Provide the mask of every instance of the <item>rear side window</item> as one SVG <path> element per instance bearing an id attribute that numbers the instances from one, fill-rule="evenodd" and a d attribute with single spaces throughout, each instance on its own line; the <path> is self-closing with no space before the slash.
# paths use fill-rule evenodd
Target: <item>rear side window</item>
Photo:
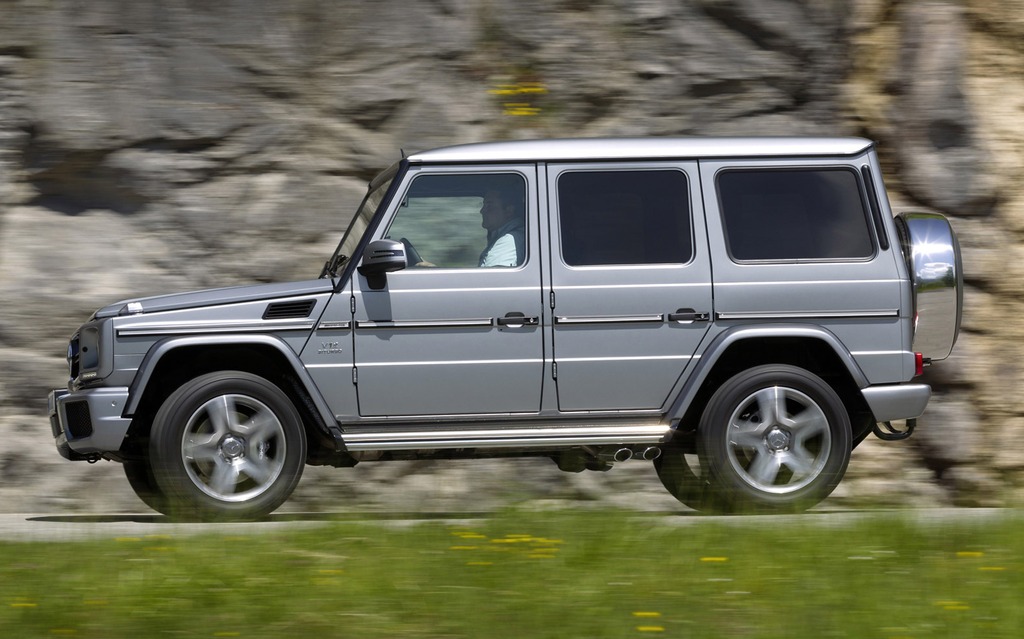
<path id="1" fill-rule="evenodd" d="M 606 171 L 566 172 L 558 178 L 558 203 L 563 261 L 571 266 L 683 263 L 690 261 L 693 251 L 687 177 L 682 171 L 672 170 L 626 171 Z"/>
<path id="2" fill-rule="evenodd" d="M 732 258 L 739 261 L 794 260 L 837 260 L 870 258 L 874 253 L 874 245 L 868 224 L 869 220 L 856 173 L 850 169 L 826 169 L 732 170 L 721 172 L 716 179 L 728 247 Z"/>

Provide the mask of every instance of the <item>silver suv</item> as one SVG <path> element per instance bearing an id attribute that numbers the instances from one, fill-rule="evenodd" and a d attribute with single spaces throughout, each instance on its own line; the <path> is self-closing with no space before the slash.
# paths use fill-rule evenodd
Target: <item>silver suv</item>
<path id="1" fill-rule="evenodd" d="M 374 178 L 345 235 L 316 280 L 126 300 L 98 310 L 70 340 L 70 386 L 50 395 L 51 426 L 58 450 L 66 459 L 119 461 L 136 493 L 157 511 L 189 518 L 250 518 L 268 514 L 288 499 L 306 464 L 344 467 L 370 461 L 528 456 L 550 458 L 564 471 L 605 470 L 630 458 L 652 460 L 665 487 L 682 502 L 703 512 L 788 511 L 806 508 L 827 497 L 844 475 L 852 449 L 871 432 L 888 440 L 906 437 L 929 400 L 930 387 L 912 381 L 927 363 L 947 358 L 958 336 L 963 284 L 958 240 L 942 215 L 891 213 L 872 142 L 856 138 L 657 138 L 498 142 L 441 148 L 406 157 Z"/>

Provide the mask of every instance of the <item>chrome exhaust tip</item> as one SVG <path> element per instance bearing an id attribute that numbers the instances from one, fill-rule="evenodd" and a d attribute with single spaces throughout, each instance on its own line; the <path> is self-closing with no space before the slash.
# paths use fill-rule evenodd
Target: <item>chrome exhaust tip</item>
<path id="1" fill-rule="evenodd" d="M 644 460 L 651 461 L 656 459 L 660 457 L 662 450 L 658 447 L 646 447 L 640 454 L 640 458 Z"/>
<path id="2" fill-rule="evenodd" d="M 633 457 L 633 451 L 628 448 L 623 448 L 616 450 L 612 456 L 612 459 L 616 462 L 623 462 L 629 460 Z"/>

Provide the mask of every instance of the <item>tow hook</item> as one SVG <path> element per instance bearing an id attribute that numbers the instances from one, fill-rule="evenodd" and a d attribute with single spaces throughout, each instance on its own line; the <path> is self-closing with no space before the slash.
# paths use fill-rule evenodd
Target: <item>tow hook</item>
<path id="1" fill-rule="evenodd" d="M 906 439 L 911 436 L 916 427 L 917 419 L 907 419 L 905 423 L 905 428 L 901 430 L 893 426 L 891 422 L 876 423 L 873 428 L 873 433 L 880 439 L 886 441 L 898 441 Z"/>
<path id="2" fill-rule="evenodd" d="M 100 461 L 102 457 L 98 454 L 94 453 L 86 456 L 86 461 L 90 464 L 94 464 Z"/>

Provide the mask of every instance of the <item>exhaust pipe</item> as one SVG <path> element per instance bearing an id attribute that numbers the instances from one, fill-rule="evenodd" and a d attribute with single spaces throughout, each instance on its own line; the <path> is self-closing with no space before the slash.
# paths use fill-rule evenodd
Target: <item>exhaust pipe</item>
<path id="1" fill-rule="evenodd" d="M 633 455 L 633 451 L 628 448 L 621 448 L 613 452 L 610 457 L 612 461 L 619 462 L 623 462 L 631 459 Z"/>
<path id="2" fill-rule="evenodd" d="M 639 454 L 640 458 L 647 461 L 651 461 L 656 459 L 660 457 L 662 450 L 658 447 L 647 447 Z"/>
<path id="3" fill-rule="evenodd" d="M 634 453 L 632 449 L 624 447 L 616 449 L 602 448 L 596 449 L 584 446 L 583 450 L 594 459 L 603 462 L 623 462 L 631 459 Z"/>

